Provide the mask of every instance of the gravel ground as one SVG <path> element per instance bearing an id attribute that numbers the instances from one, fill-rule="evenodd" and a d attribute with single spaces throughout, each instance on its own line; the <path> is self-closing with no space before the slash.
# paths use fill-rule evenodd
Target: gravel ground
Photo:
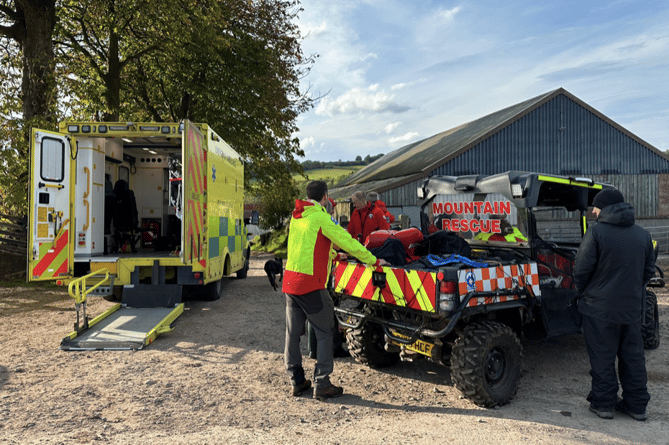
<path id="1" fill-rule="evenodd" d="M 271 288 L 262 268 L 269 255 L 254 255 L 247 280 L 226 279 L 223 297 L 216 302 L 186 301 L 186 312 L 175 322 L 175 330 L 158 338 L 152 345 L 141 351 L 64 352 L 58 349 L 61 339 L 70 332 L 75 315 L 73 302 L 60 287 L 0 287 L 0 444 L 136 444 L 142 442 L 154 444 L 405 444 L 409 443 L 582 444 L 669 444 L 669 294 L 662 288 L 659 297 L 662 340 L 660 348 L 647 352 L 650 401 L 648 422 L 637 422 L 622 414 L 607 422 L 590 413 L 585 399 L 590 383 L 588 358 L 581 335 L 541 341 L 522 340 L 525 361 L 519 391 L 510 404 L 494 409 L 481 409 L 459 395 L 451 383 L 448 369 L 429 363 L 402 363 L 392 368 L 380 370 L 367 369 L 350 358 L 336 360 L 333 382 L 345 386 L 345 396 L 324 403 L 311 399 L 311 391 L 296 399 L 289 395 L 290 385 L 283 368 L 284 298 Z M 96 297 L 89 302 L 89 313 L 98 314 L 113 303 Z M 3 258 L 0 267 L 5 273 L 22 260 Z M 305 357 L 305 368 L 310 374 L 315 361 Z"/>

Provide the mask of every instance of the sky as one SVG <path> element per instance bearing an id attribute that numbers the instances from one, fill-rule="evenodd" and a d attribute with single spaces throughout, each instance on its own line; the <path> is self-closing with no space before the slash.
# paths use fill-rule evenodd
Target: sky
<path id="1" fill-rule="evenodd" d="M 669 1 L 637 0 L 589 1 L 493 0 L 302 0 L 302 11 L 297 22 L 303 38 L 302 49 L 305 55 L 318 54 L 315 65 L 301 83 L 301 90 L 318 99 L 314 108 L 299 116 L 297 136 L 306 155 L 301 160 L 324 161 L 353 160 L 357 157 L 385 153 L 558 88 L 563 88 L 661 151 L 669 150 Z"/>

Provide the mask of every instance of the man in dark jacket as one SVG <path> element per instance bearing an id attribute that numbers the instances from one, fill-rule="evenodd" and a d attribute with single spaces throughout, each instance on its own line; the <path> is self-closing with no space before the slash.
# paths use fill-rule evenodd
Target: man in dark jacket
<path id="1" fill-rule="evenodd" d="M 646 407 L 650 398 L 647 389 L 647 378 L 641 329 L 641 322 L 644 303 L 645 285 L 654 275 L 654 255 L 651 235 L 635 223 L 633 206 L 625 202 L 621 193 L 613 189 L 604 189 L 597 194 L 593 202 L 593 211 L 599 223 L 588 229 L 580 246 L 574 265 L 574 282 L 579 295 L 579 311 L 583 316 L 583 330 L 591 365 L 592 387 L 587 399 L 590 403 L 590 410 L 602 418 L 612 419 L 614 410 L 628 414 L 636 420 L 646 420 Z M 618 401 L 618 380 L 615 367 L 616 355 L 618 359 L 618 375 L 623 390 L 622 399 Z"/>

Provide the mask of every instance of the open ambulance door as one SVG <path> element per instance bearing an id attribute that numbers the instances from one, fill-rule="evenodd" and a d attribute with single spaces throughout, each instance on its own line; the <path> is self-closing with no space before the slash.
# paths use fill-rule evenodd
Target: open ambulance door
<path id="1" fill-rule="evenodd" d="M 189 264 L 200 263 L 204 268 L 206 264 L 204 255 L 206 238 L 205 230 L 207 181 L 206 160 L 204 146 L 206 139 L 199 129 L 190 121 L 184 119 L 184 129 L 182 137 L 183 156 L 182 165 L 183 208 L 182 255 L 184 263 Z"/>
<path id="2" fill-rule="evenodd" d="M 70 219 L 74 216 L 73 201 L 74 186 L 73 179 L 73 166 L 76 155 L 72 150 L 72 143 L 65 134 L 36 129 L 32 129 L 31 138 L 31 177 L 29 197 L 30 201 L 29 207 L 28 260 L 28 277 L 30 281 L 48 280 L 72 277 L 73 266 L 74 236 L 73 230 L 74 222 Z"/>

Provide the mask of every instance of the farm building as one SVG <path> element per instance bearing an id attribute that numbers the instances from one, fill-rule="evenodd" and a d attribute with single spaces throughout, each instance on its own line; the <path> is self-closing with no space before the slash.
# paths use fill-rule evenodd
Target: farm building
<path id="1" fill-rule="evenodd" d="M 418 200 L 416 191 L 426 177 L 434 175 L 489 175 L 511 170 L 530 171 L 576 177 L 584 177 L 615 185 L 635 208 L 639 224 L 649 227 L 665 225 L 669 212 L 669 157 L 565 90 L 560 88 L 395 150 L 343 180 L 330 191 L 330 196 L 339 199 L 346 199 L 356 190 L 376 190 L 394 215 L 408 214 L 413 222 L 418 216 Z"/>

